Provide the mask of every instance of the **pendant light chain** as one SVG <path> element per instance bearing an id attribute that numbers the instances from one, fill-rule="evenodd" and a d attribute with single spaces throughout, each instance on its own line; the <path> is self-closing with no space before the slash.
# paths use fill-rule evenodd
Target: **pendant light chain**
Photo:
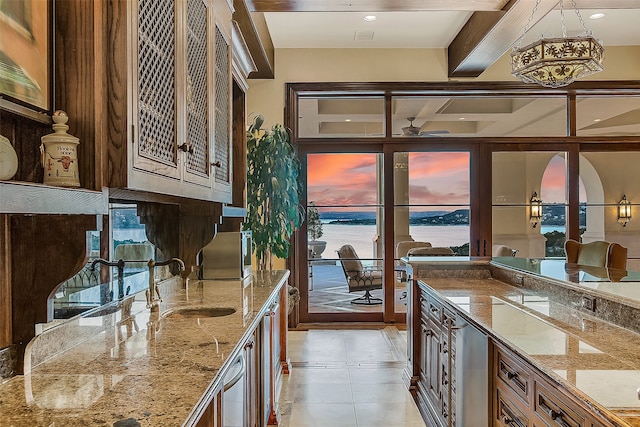
<path id="1" fill-rule="evenodd" d="M 563 1 L 564 0 L 560 0 L 560 9 L 561 21 L 562 33 L 562 37 L 565 38 L 567 37 L 566 30 L 566 25 L 564 12 Z"/>
<path id="2" fill-rule="evenodd" d="M 578 8 L 577 9 L 576 1 L 572 0 L 572 5 L 582 27 L 586 35 L 592 36 L 593 32 L 587 28 L 582 16 Z"/>
<path id="3" fill-rule="evenodd" d="M 522 41 L 527 33 L 531 26 L 531 24 L 536 13 L 541 0 L 536 0 L 536 2 L 531 14 L 528 19 L 527 23 L 525 25 L 523 33 L 520 36 L 514 45 L 514 49 L 518 49 L 521 47 Z"/>

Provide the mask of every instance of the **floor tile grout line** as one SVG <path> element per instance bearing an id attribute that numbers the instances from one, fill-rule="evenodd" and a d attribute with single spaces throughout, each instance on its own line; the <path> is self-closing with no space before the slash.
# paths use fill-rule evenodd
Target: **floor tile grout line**
<path id="1" fill-rule="evenodd" d="M 406 354 L 402 350 L 402 334 L 393 326 L 388 327 L 378 330 L 382 335 L 386 349 L 381 348 L 379 340 L 375 347 L 380 349 L 382 357 L 390 357 L 396 360 L 365 361 L 351 360 L 347 351 L 346 360 L 324 361 L 316 361 L 300 360 L 291 362 L 292 374 L 297 369 L 304 369 L 308 372 L 320 372 L 324 370 L 331 370 L 346 369 L 348 374 L 348 383 L 351 401 L 344 403 L 350 406 L 354 422 L 351 427 L 370 427 L 371 421 L 359 418 L 354 387 L 354 373 L 361 369 L 403 369 L 406 364 Z M 304 384 L 314 384 L 314 382 L 308 383 L 291 383 L 288 378 L 285 384 L 287 388 L 286 392 L 287 400 L 282 399 L 281 416 L 281 427 L 292 427 L 291 422 L 292 414 L 296 413 L 298 417 L 305 412 L 305 405 L 317 406 L 330 403 L 296 402 L 295 396 L 292 392 L 291 387 L 300 387 Z M 314 342 L 307 342 L 304 337 L 296 344 L 307 351 L 300 353 L 299 357 L 303 359 L 313 353 L 315 348 L 324 346 L 321 339 Z M 359 342 L 367 346 L 367 333 L 371 333 L 371 329 L 364 329 L 365 334 L 358 340 L 350 339 L 346 333 L 338 334 L 340 330 L 332 331 L 332 334 L 337 334 L 343 348 L 349 340 L 357 348 Z M 365 397 L 369 387 L 382 389 L 396 383 L 376 382 L 371 383 L 357 381 L 359 392 L 366 394 L 357 398 L 361 400 Z M 296 427 L 300 425 L 311 426 L 327 425 L 326 422 L 322 424 L 311 422 L 306 418 L 301 422 L 296 418 Z M 398 413 L 398 418 L 404 418 L 405 414 Z M 360 417 L 369 415 L 361 412 Z M 412 421 L 410 425 L 419 425 Z M 304 378 L 304 370 L 300 378 Z M 381 424 L 377 422 L 373 422 L 377 426 Z M 363 405 L 369 405 L 365 400 Z"/>

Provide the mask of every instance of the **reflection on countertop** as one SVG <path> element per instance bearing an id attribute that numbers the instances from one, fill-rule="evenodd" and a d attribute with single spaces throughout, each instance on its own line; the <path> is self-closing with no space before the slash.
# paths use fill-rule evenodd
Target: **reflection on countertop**
<path id="1" fill-rule="evenodd" d="M 137 294 L 116 305 L 117 309 L 85 317 L 80 316 L 46 330 L 32 341 L 27 348 L 25 375 L 16 376 L 0 386 L 0 425 L 61 426 L 77 426 L 80 419 L 82 425 L 112 425 L 118 421 L 133 419 L 155 426 L 179 426 L 187 419 L 192 408 L 219 377 L 218 372 L 235 351 L 236 346 L 261 319 L 266 303 L 275 297 L 288 278 L 289 271 L 255 272 L 249 280 L 193 281 L 184 290 L 180 278 L 161 283 L 163 300 L 158 309 L 147 309 L 144 293 Z M 179 307 L 222 307 L 236 309 L 233 313 L 220 317 L 161 316 Z"/>
<path id="2" fill-rule="evenodd" d="M 491 332 L 494 337 L 559 382 L 567 383 L 575 389 L 577 395 L 593 406 L 607 408 L 632 425 L 640 422 L 640 402 L 636 392 L 640 385 L 640 335 L 579 311 L 565 304 L 550 300 L 544 294 L 512 286 L 494 279 L 458 278 L 454 280 L 443 278 L 421 279 L 451 303 L 456 305 L 470 321 Z"/>

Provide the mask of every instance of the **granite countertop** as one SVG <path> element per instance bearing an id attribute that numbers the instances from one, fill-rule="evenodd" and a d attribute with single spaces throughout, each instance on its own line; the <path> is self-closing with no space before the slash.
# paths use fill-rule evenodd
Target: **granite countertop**
<path id="1" fill-rule="evenodd" d="M 604 321 L 525 289 L 512 286 L 491 278 L 420 278 L 459 310 L 468 320 L 484 329 L 500 342 L 510 348 L 551 377 L 560 387 L 564 387 L 598 413 L 604 408 L 616 414 L 609 421 L 624 426 L 620 419 L 632 426 L 640 426 L 640 401 L 636 392 L 640 385 L 640 336 L 636 333 Z"/>
<path id="2" fill-rule="evenodd" d="M 219 384 L 239 350 L 237 344 L 243 342 L 259 324 L 268 302 L 274 299 L 288 277 L 289 271 L 254 272 L 251 280 L 191 281 L 184 290 L 179 279 L 162 288 L 163 301 L 157 312 L 146 309 L 145 295 L 139 294 L 109 314 L 71 319 L 69 323 L 54 327 L 34 339 L 27 349 L 25 373 L 32 363 L 31 373 L 14 377 L 0 386 L 0 426 L 129 426 L 137 425 L 158 427 L 183 425 L 204 396 Z M 207 306 L 235 308 L 236 312 L 228 316 L 211 318 L 194 318 L 183 316 L 166 316 L 173 308 Z M 58 354 L 56 348 L 84 334 L 84 341 Z"/>

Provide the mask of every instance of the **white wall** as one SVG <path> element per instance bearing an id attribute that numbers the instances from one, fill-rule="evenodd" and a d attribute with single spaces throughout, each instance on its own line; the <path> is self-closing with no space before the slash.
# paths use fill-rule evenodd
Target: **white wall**
<path id="1" fill-rule="evenodd" d="M 249 80 L 249 89 L 247 93 L 247 111 L 249 115 L 259 113 L 265 116 L 265 126 L 284 122 L 285 90 L 285 83 L 318 82 L 425 82 L 450 81 L 447 76 L 447 58 L 445 49 L 275 49 L 275 78 L 267 80 Z M 640 80 L 640 47 L 606 47 L 604 71 L 584 79 L 586 80 Z M 507 53 L 476 79 L 455 79 L 470 81 L 517 81 L 510 73 L 509 54 Z M 632 235 L 628 231 L 637 227 L 640 232 L 640 211 L 637 221 L 630 223 L 627 230 L 616 230 L 617 223 L 606 217 L 607 237 L 614 241 L 620 241 L 618 234 L 623 232 L 624 241 L 631 241 L 625 237 Z M 633 187 L 626 190 L 619 188 L 619 175 L 609 186 L 611 190 L 605 187 L 605 195 L 612 191 L 610 198 L 621 197 L 621 191 L 626 191 L 627 197 L 632 201 L 640 202 L 640 188 Z M 520 222 L 516 227 L 522 231 L 522 238 L 531 242 L 526 252 L 537 257 L 542 241 Z M 529 183 L 523 194 L 530 194 L 534 182 L 539 182 L 541 175 L 534 180 L 529 177 L 525 183 Z M 640 256 L 640 247 L 631 252 Z M 524 247 L 519 256 L 526 256 Z M 629 186 L 636 181 L 626 181 Z M 544 168 L 536 172 L 542 175 Z"/>
<path id="2" fill-rule="evenodd" d="M 284 111 L 285 83 L 306 82 L 382 82 L 422 81 L 426 82 L 449 81 L 447 74 L 447 58 L 445 49 L 275 49 L 275 78 L 268 80 L 249 80 L 249 89 L 247 93 L 247 114 L 260 113 L 265 116 L 266 124 L 284 123 Z M 640 80 L 640 46 L 638 47 L 606 47 L 604 71 L 588 77 L 584 80 Z M 476 79 L 454 79 L 470 81 L 517 81 L 510 73 L 509 55 L 507 53 Z"/>

